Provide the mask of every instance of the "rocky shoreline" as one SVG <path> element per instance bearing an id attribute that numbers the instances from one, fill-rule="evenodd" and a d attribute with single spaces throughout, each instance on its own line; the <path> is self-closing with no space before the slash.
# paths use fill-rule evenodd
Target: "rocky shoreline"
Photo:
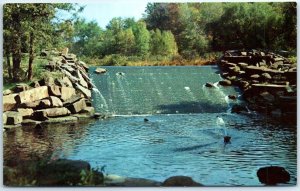
<path id="1" fill-rule="evenodd" d="M 250 51 L 231 50 L 224 52 L 218 63 L 222 71 L 221 76 L 225 79 L 219 82 L 220 85 L 227 86 L 234 85 L 240 87 L 243 91 L 243 98 L 247 101 L 249 109 L 274 116 L 292 116 L 296 119 L 297 105 L 297 63 L 292 63 L 284 57 L 274 53 L 265 51 L 249 50 Z M 240 113 L 241 112 L 247 112 L 247 107 L 236 105 L 232 108 L 232 112 Z"/>
<path id="2" fill-rule="evenodd" d="M 3 92 L 3 119 L 4 129 L 19 126 L 33 126 L 50 123 L 75 122 L 80 119 L 96 118 L 101 117 L 100 114 L 95 113 L 95 109 L 92 107 L 91 98 L 91 92 L 94 87 L 88 75 L 88 66 L 83 62 L 77 59 L 75 54 L 61 53 L 58 55 L 53 57 L 45 67 L 49 74 L 39 81 L 34 81 L 29 85 L 22 83 L 18 84 L 14 87 Z M 55 78 L 52 76 L 61 76 Z"/>

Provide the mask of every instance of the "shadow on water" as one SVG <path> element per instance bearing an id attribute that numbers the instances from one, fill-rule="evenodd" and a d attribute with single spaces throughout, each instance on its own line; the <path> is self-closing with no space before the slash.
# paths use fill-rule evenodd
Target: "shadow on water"
<path id="1" fill-rule="evenodd" d="M 190 101 L 188 102 L 182 102 L 174 104 L 163 105 L 159 105 L 158 104 L 157 109 L 161 111 L 161 114 L 165 114 L 188 113 L 218 113 L 228 110 L 227 105 L 215 103 L 203 102 L 198 102 Z"/>
<path id="2" fill-rule="evenodd" d="M 198 145 L 187 147 L 183 147 L 175 149 L 173 150 L 176 152 L 190 151 L 194 150 L 199 149 L 213 145 L 219 142 L 211 142 L 213 143 L 201 144 L 203 145 Z"/>

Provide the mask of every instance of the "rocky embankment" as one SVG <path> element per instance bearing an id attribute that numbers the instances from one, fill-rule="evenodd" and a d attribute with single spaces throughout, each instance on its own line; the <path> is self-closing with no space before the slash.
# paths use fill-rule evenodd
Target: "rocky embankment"
<path id="1" fill-rule="evenodd" d="M 248 51 L 241 51 L 235 50 L 233 51 L 226 51 L 220 60 L 219 65 L 222 71 L 221 76 L 225 79 L 219 82 L 220 85 L 235 85 L 240 87 L 243 91 L 243 97 L 248 103 L 249 109 L 278 116 L 287 115 L 296 116 L 297 106 L 297 63 L 292 63 L 287 59 L 275 53 L 258 51 L 254 50 Z M 232 112 L 240 112 L 247 109 L 241 106 L 236 106 L 232 108 Z"/>
<path id="2" fill-rule="evenodd" d="M 88 66 L 83 62 L 77 59 L 75 54 L 62 54 L 59 56 L 54 56 L 45 67 L 49 75 L 38 81 L 34 81 L 30 85 L 24 84 L 18 84 L 14 87 L 3 92 L 3 118 L 4 128 L 8 128 L 23 125 L 35 125 L 43 123 L 49 123 L 75 121 L 82 118 L 87 118 L 98 117 L 91 103 L 91 94 L 93 86 L 88 75 Z"/>

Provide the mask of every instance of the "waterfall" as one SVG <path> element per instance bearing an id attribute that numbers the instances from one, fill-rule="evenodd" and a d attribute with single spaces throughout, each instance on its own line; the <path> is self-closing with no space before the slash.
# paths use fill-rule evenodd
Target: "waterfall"
<path id="1" fill-rule="evenodd" d="M 97 87 L 97 86 L 94 85 L 93 79 L 91 79 L 90 83 L 92 84 L 93 88 L 92 89 L 94 92 L 98 94 L 104 105 L 106 112 L 108 111 L 108 105 L 104 97 Z"/>
<path id="2" fill-rule="evenodd" d="M 217 84 L 220 76 L 215 73 L 215 67 L 108 67 L 108 72 L 104 75 L 98 75 L 90 73 L 97 88 L 92 89 L 95 93 L 93 99 L 93 105 L 101 111 L 97 112 L 108 112 L 116 116 L 125 115 L 170 114 L 212 113 L 226 112 L 231 104 L 231 100 L 226 96 L 237 91 L 232 87 L 222 87 Z M 213 88 L 208 88 L 203 86 L 207 80 L 216 82 Z"/>

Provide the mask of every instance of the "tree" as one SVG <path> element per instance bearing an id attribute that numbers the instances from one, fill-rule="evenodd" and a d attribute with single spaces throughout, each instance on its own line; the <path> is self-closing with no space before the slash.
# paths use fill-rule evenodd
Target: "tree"
<path id="1" fill-rule="evenodd" d="M 21 76 L 20 73 L 21 56 L 22 48 L 28 45 L 29 53 L 28 76 L 29 81 L 32 77 L 32 64 L 34 59 L 35 47 L 42 41 L 46 42 L 45 38 L 53 33 L 49 32 L 54 29 L 53 19 L 57 10 L 61 9 L 70 11 L 71 10 L 75 10 L 75 5 L 71 4 L 44 4 L 40 3 L 32 4 L 29 3 L 25 4 L 4 4 L 4 30 L 6 34 L 4 37 L 4 41 L 9 42 L 14 42 L 9 46 L 5 46 L 6 50 L 4 51 L 9 55 L 10 51 L 12 53 L 13 63 L 13 73 L 12 71 L 14 81 L 19 81 Z M 28 37 L 29 41 L 27 43 L 26 40 Z"/>
<path id="2" fill-rule="evenodd" d="M 133 27 L 134 34 L 135 40 L 135 51 L 138 56 L 148 56 L 150 52 L 150 33 L 147 29 L 146 27 L 146 23 L 142 21 L 138 21 Z"/>

